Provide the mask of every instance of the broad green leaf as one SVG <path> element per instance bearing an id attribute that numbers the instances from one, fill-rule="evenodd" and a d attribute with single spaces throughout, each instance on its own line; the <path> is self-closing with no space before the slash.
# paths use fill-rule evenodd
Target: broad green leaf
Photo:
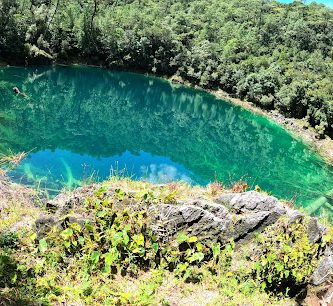
<path id="1" fill-rule="evenodd" d="M 116 189 L 115 191 L 116 195 L 117 196 L 119 200 L 123 200 L 125 195 L 124 191 L 120 189 Z"/>
<path id="2" fill-rule="evenodd" d="M 78 237 L 78 241 L 82 246 L 84 244 L 85 238 L 81 236 Z"/>
<path id="3" fill-rule="evenodd" d="M 124 245 L 127 245 L 129 242 L 129 236 L 128 236 L 126 231 L 123 231 L 122 233 L 123 237 L 123 241 Z"/>
<path id="4" fill-rule="evenodd" d="M 97 264 L 99 260 L 100 254 L 98 251 L 93 251 L 91 255 L 91 260 L 94 265 L 95 265 Z"/>
<path id="5" fill-rule="evenodd" d="M 94 230 L 93 226 L 89 223 L 87 223 L 86 222 L 85 227 L 89 232 L 93 232 Z"/>
<path id="6" fill-rule="evenodd" d="M 38 234 L 34 233 L 29 237 L 31 241 L 35 241 L 37 239 L 37 235 Z"/>
<path id="7" fill-rule="evenodd" d="M 12 272 L 10 276 L 11 282 L 13 284 L 15 284 L 17 280 L 17 273 L 16 272 Z"/>
<path id="8" fill-rule="evenodd" d="M 188 236 L 184 233 L 182 232 L 178 234 L 177 237 L 177 241 L 179 244 L 184 242 L 188 240 Z"/>
<path id="9" fill-rule="evenodd" d="M 73 236 L 73 230 L 70 228 L 66 228 L 68 229 L 63 230 L 60 234 L 63 239 L 67 240 Z"/>
<path id="10" fill-rule="evenodd" d="M 198 238 L 195 236 L 193 236 L 187 239 L 189 240 L 186 240 L 190 243 L 194 243 L 198 241 Z"/>
<path id="11" fill-rule="evenodd" d="M 200 251 L 198 252 L 202 251 L 203 247 L 203 246 L 199 241 L 196 245 L 197 251 Z"/>
<path id="12" fill-rule="evenodd" d="M 70 248 L 70 242 L 68 241 L 64 241 L 64 245 L 66 248 Z"/>
<path id="13" fill-rule="evenodd" d="M 201 252 L 197 252 L 195 253 L 188 259 L 191 263 L 195 261 L 201 262 L 204 258 L 204 254 Z"/>
<path id="14" fill-rule="evenodd" d="M 220 243 L 213 243 L 211 247 L 213 253 L 213 257 L 216 258 L 220 255 L 221 251 L 221 247 Z M 200 251 L 199 248 L 198 251 Z"/>
<path id="15" fill-rule="evenodd" d="M 45 253 L 47 251 L 48 245 L 45 239 L 41 239 L 40 241 L 39 239 L 39 249 L 41 253 Z"/>
<path id="16" fill-rule="evenodd" d="M 114 265 L 113 264 L 118 258 L 118 251 L 117 251 L 113 249 L 109 252 L 104 254 L 103 255 L 105 261 L 105 265 L 108 266 Z"/>
<path id="17" fill-rule="evenodd" d="M 115 245 L 117 245 L 121 242 L 123 233 L 122 232 L 118 232 L 115 234 L 114 235 L 112 239 L 112 243 Z"/>
<path id="18" fill-rule="evenodd" d="M 99 211 L 96 215 L 98 216 L 96 217 L 102 218 L 106 216 L 108 212 L 107 210 L 101 210 L 103 211 Z"/>
<path id="19" fill-rule="evenodd" d="M 133 237 L 133 241 L 139 246 L 143 246 L 144 244 L 144 237 L 142 233 L 141 233 L 137 235 L 134 235 Z"/>
<path id="20" fill-rule="evenodd" d="M 152 248 L 153 248 L 155 252 L 157 252 L 159 248 L 159 244 L 155 242 L 156 243 L 152 243 Z"/>

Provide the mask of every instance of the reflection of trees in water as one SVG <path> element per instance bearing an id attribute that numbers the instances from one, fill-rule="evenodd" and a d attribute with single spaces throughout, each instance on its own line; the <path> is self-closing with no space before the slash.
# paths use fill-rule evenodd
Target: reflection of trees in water
<path id="1" fill-rule="evenodd" d="M 6 96 L 6 103 L 1 104 L 1 112 L 6 114 L 5 125 L 1 127 L 2 138 L 8 146 L 18 151 L 33 149 L 59 148 L 97 156 L 109 156 L 123 153 L 127 150 L 133 153 L 143 150 L 157 155 L 168 156 L 174 161 L 182 164 L 205 180 L 213 179 L 215 174 L 224 181 L 232 174 L 237 180 L 243 176 L 254 178 L 257 183 L 281 196 L 290 196 L 294 193 L 320 193 L 329 189 L 332 182 L 332 170 L 324 169 L 316 156 L 303 145 L 295 140 L 281 128 L 260 117 L 228 104 L 219 102 L 213 97 L 205 93 L 182 87 L 173 87 L 169 83 L 140 75 L 87 68 L 58 68 L 39 68 L 37 73 L 32 73 L 33 69 L 21 70 L 2 75 L 9 82 L 17 84 L 30 97 L 25 99 L 21 97 Z"/>

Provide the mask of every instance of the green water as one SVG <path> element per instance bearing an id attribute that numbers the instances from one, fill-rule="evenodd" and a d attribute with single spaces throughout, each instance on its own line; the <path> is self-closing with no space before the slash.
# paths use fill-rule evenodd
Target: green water
<path id="1" fill-rule="evenodd" d="M 282 128 L 266 119 L 220 100 L 209 94 L 180 86 L 173 86 L 164 80 L 126 72 L 114 72 L 96 68 L 55 66 L 57 67 L 3 68 L 0 72 L 0 152 L 30 152 L 27 158 L 10 174 L 15 180 L 53 190 L 79 185 L 81 181 L 91 178 L 103 180 L 113 173 L 125 169 L 125 174 L 137 179 L 144 179 L 160 183 L 175 180 L 182 180 L 194 184 L 206 184 L 218 178 L 227 184 L 240 179 L 246 180 L 251 186 L 257 185 L 279 197 L 293 199 L 305 206 L 311 206 L 313 202 L 333 189 L 333 169 L 322 161 L 317 155 L 301 142 L 295 139 Z M 330 210 L 332 199 L 326 195 L 325 204 L 310 209 L 314 211 Z M 16 96 L 11 90 L 16 85 L 25 95 Z"/>

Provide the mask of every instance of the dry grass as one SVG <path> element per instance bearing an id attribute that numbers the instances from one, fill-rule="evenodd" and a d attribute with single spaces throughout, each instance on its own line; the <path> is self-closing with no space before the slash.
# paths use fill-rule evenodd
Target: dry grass
<path id="1" fill-rule="evenodd" d="M 37 208 L 36 203 L 38 201 L 38 197 L 37 193 L 33 190 L 18 184 L 11 182 L 5 175 L 3 171 L 0 171 L 0 233 L 11 228 L 16 226 L 23 227 L 29 223 L 32 219 L 36 218 L 39 214 L 39 208 Z"/>
<path id="2" fill-rule="evenodd" d="M 14 154 L 10 153 L 12 154 L 4 155 L 0 156 L 0 167 L 4 167 L 10 169 L 12 169 L 18 166 L 20 163 L 28 154 L 27 152 L 19 152 L 21 153 Z"/>

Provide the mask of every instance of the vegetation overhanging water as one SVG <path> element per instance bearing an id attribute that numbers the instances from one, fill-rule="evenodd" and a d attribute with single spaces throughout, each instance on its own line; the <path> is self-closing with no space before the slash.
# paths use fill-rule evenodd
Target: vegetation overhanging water
<path id="1" fill-rule="evenodd" d="M 1 79 L 0 89 L 1 93 L 0 125 L 1 133 L 1 153 L 27 151 L 30 155 L 10 174 L 15 180 L 53 190 L 80 185 L 81 181 L 92 176 L 101 179 L 107 178 L 112 171 L 118 172 L 124 170 L 126 175 L 155 182 L 182 180 L 195 184 L 206 184 L 217 179 L 227 184 L 239 180 L 245 180 L 252 186 L 257 185 L 281 198 L 294 199 L 314 213 L 330 210 L 332 199 L 329 191 L 333 188 L 333 168 L 323 162 L 318 155 L 301 142 L 295 139 L 281 127 L 267 119 L 220 100 L 204 92 L 180 86 L 155 78 L 127 72 L 115 72 L 97 68 L 48 66 L 47 67 L 5 68 L 0 71 Z M 16 85 L 23 93 L 16 96 L 12 90 Z"/>

